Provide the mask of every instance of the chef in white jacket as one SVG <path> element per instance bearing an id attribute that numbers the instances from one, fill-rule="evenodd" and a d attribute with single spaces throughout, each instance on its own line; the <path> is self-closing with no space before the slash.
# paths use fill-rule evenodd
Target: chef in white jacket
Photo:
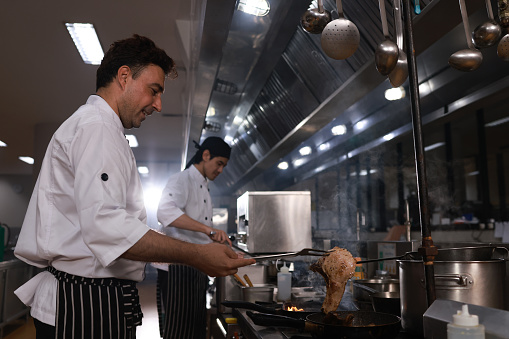
<path id="1" fill-rule="evenodd" d="M 210 275 L 229 275 L 235 273 L 238 267 L 254 263 L 254 260 L 240 258 L 227 246 L 218 243 L 202 244 L 190 244 L 151 230 L 147 225 L 142 189 L 134 156 L 123 133 L 125 129 L 136 128 L 155 111 L 161 111 L 161 99 L 166 77 L 176 76 L 174 61 L 147 37 L 135 36 L 111 44 L 97 71 L 96 93 L 57 129 L 48 146 L 20 233 L 15 252 L 17 257 L 31 265 L 45 269 L 14 292 L 27 305 L 31 307 L 38 338 L 80 339 L 101 338 L 135 338 L 137 325 L 141 323 L 141 312 L 135 283 L 143 279 L 145 262 L 172 262 L 188 264 Z"/>
<path id="2" fill-rule="evenodd" d="M 205 244 L 215 241 L 232 245 L 225 231 L 212 228 L 212 203 L 209 191 L 209 181 L 213 181 L 222 172 L 230 157 L 231 148 L 224 140 L 218 137 L 209 137 L 200 145 L 196 143 L 197 152 L 189 162 L 185 170 L 175 174 L 170 177 L 162 193 L 157 214 L 159 223 L 163 226 L 163 231 L 170 236 L 190 243 Z M 157 295 L 160 329 L 165 339 L 173 338 L 177 339 L 182 338 L 205 339 L 206 331 L 206 292 L 209 285 L 209 279 L 207 275 L 190 266 L 178 264 L 158 265 L 158 288 Z"/>

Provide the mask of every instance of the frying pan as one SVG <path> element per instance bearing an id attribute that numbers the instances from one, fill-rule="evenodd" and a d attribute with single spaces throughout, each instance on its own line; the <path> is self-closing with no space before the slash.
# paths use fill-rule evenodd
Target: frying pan
<path id="1" fill-rule="evenodd" d="M 226 307 L 235 308 L 241 308 L 255 311 L 267 314 L 278 315 L 284 316 L 296 319 L 300 319 L 304 320 L 308 315 L 313 314 L 320 310 L 289 311 L 284 309 L 280 307 L 274 307 L 264 306 L 259 304 L 243 301 L 224 301 L 220 303 Z"/>
<path id="2" fill-rule="evenodd" d="M 365 290 L 369 293 L 372 303 L 373 309 L 377 312 L 389 313 L 394 315 L 401 316 L 400 303 L 400 292 L 381 292 L 374 289 L 365 285 L 353 282 L 354 288 L 359 288 Z"/>
<path id="3" fill-rule="evenodd" d="M 337 312 L 340 317 L 353 316 L 353 321 L 350 326 L 326 324 L 324 321 L 325 313 L 316 313 L 308 315 L 305 320 L 271 314 L 255 313 L 248 310 L 246 313 L 256 325 L 265 326 L 276 326 L 291 327 L 311 333 L 313 338 L 320 339 L 342 339 L 346 338 L 353 339 L 376 339 L 380 338 L 387 339 L 395 338 L 398 334 L 401 328 L 400 321 L 400 317 L 389 314 L 376 312 L 354 311 L 341 311 Z"/>

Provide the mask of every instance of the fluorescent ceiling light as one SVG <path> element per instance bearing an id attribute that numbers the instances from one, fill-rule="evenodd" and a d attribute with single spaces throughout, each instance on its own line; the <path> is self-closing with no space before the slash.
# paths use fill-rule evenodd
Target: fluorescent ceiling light
<path id="1" fill-rule="evenodd" d="M 68 30 L 83 60 L 86 64 L 99 65 L 103 58 L 104 54 L 97 35 L 93 25 L 89 23 L 66 23 L 67 30 Z"/>
<path id="2" fill-rule="evenodd" d="M 34 159 L 32 157 L 24 156 L 19 156 L 18 159 L 28 164 L 34 164 Z"/>
<path id="3" fill-rule="evenodd" d="M 283 161 L 284 162 L 280 162 L 278 165 L 278 168 L 282 170 L 284 170 L 288 169 L 289 166 L 288 163 Z"/>
<path id="4" fill-rule="evenodd" d="M 342 135 L 346 134 L 346 130 L 347 130 L 345 125 L 337 125 L 331 128 L 331 130 L 332 134 L 338 136 L 338 135 Z"/>
<path id="5" fill-rule="evenodd" d="M 429 151 L 445 145 L 445 142 L 440 142 L 433 144 L 425 147 L 424 150 L 425 151 Z"/>
<path id="6" fill-rule="evenodd" d="M 485 124 L 485 127 L 492 127 L 503 124 L 509 122 L 509 117 L 507 117 Z"/>
<path id="7" fill-rule="evenodd" d="M 468 175 L 466 176 L 472 176 L 479 175 L 480 172 L 478 171 L 474 171 L 466 174 Z"/>
<path id="8" fill-rule="evenodd" d="M 129 146 L 132 148 L 138 147 L 139 144 L 138 143 L 137 139 L 135 135 L 125 135 L 125 136 L 129 143 Z"/>
<path id="9" fill-rule="evenodd" d="M 143 175 L 145 175 L 149 174 L 149 170 L 148 167 L 144 166 L 138 166 L 137 168 L 139 173 Z"/>
<path id="10" fill-rule="evenodd" d="M 7 144 L 0 140 L 0 147 L 7 147 Z"/>
<path id="11" fill-rule="evenodd" d="M 312 153 L 312 151 L 311 147 L 307 146 L 303 147 L 299 150 L 299 153 L 303 156 L 304 156 L 308 155 Z"/>
<path id="12" fill-rule="evenodd" d="M 390 101 L 397 100 L 404 98 L 406 93 L 405 92 L 404 88 L 400 86 L 401 87 L 387 89 L 385 92 L 385 98 Z"/>
<path id="13" fill-rule="evenodd" d="M 245 12 L 245 13 L 257 16 L 264 16 L 268 14 L 270 10 L 270 5 L 268 1 L 264 0 L 239 0 L 237 6 L 237 10 Z"/>

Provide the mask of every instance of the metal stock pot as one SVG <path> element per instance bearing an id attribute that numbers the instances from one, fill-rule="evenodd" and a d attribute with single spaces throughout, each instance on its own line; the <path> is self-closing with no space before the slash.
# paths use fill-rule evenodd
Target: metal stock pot
<path id="1" fill-rule="evenodd" d="M 491 259 L 493 260 L 467 261 L 435 261 L 434 266 L 436 297 L 440 299 L 453 300 L 493 308 L 504 309 L 504 284 L 506 273 L 506 262 L 502 259 Z M 422 260 L 398 260 L 400 283 L 401 310 L 402 328 L 407 332 L 423 336 L 423 315 L 427 308 L 426 289 L 425 285 L 424 266 Z"/>

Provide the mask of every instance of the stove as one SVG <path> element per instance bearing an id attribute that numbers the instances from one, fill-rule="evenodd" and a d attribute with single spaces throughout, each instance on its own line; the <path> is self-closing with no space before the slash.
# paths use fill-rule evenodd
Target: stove
<path id="1" fill-rule="evenodd" d="M 298 330 L 286 327 L 278 327 L 272 326 L 268 327 L 255 325 L 246 313 L 248 311 L 241 309 L 233 309 L 232 316 L 236 318 L 244 338 L 249 339 L 306 339 L 313 338 L 311 334 L 305 333 Z M 395 339 L 421 339 L 412 334 L 406 333 L 402 330 Z"/>

